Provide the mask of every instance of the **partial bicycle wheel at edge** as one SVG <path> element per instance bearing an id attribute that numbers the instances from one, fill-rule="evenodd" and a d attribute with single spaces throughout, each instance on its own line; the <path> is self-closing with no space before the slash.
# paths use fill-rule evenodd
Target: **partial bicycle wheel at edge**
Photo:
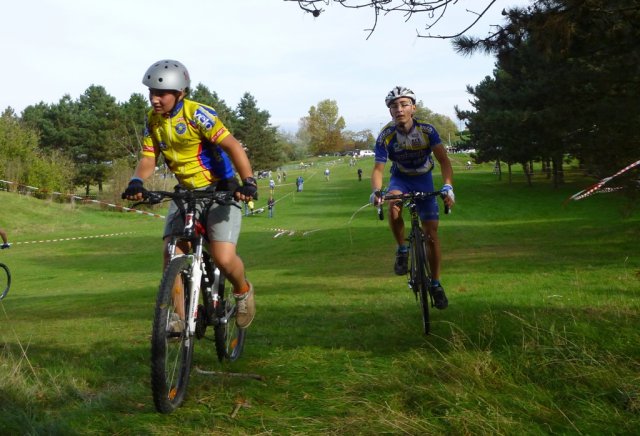
<path id="1" fill-rule="evenodd" d="M 428 260 L 425 245 L 424 237 L 421 231 L 416 229 L 413 236 L 412 270 L 415 287 L 414 291 L 416 292 L 421 310 L 423 330 L 426 336 L 430 331 L 429 296 L 428 289 L 430 282 L 430 274 Z"/>
<path id="2" fill-rule="evenodd" d="M 0 286 L 2 286 L 2 292 L 0 295 L 0 301 L 6 296 L 9 291 L 11 283 L 11 275 L 8 267 L 4 264 L 0 263 Z"/>
<path id="3" fill-rule="evenodd" d="M 231 292 L 225 293 L 226 281 L 224 275 L 220 273 L 217 292 L 219 297 L 219 304 L 216 310 L 217 323 L 214 327 L 215 335 L 215 343 L 217 355 L 220 362 L 226 359 L 233 362 L 241 356 L 244 346 L 246 330 L 239 328 L 236 324 L 236 304 Z"/>
<path id="4" fill-rule="evenodd" d="M 193 354 L 193 337 L 189 336 L 186 328 L 180 328 L 180 321 L 173 298 L 174 286 L 177 280 L 182 281 L 185 296 L 189 294 L 187 289 L 190 264 L 186 256 L 173 258 L 165 270 L 158 293 L 155 310 L 152 333 L 151 358 L 151 381 L 154 404 L 157 410 L 162 413 L 170 413 L 184 401 L 188 385 Z M 185 297 L 185 308 L 188 307 Z"/>

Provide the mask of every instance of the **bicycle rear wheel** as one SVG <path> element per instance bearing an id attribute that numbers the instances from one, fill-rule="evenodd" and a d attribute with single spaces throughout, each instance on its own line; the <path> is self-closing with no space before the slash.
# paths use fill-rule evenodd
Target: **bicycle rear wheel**
<path id="1" fill-rule="evenodd" d="M 425 335 L 428 335 L 430 331 L 429 296 L 428 288 L 430 283 L 430 269 L 425 244 L 424 236 L 422 232 L 419 228 L 415 228 L 412 232 L 412 245 L 411 266 L 410 270 L 413 289 L 416 295 L 420 308 L 422 319 L 422 325 Z"/>
<path id="2" fill-rule="evenodd" d="M 217 290 L 219 298 L 219 303 L 216 309 L 216 316 L 217 320 L 214 327 L 215 335 L 215 343 L 217 355 L 220 362 L 226 359 L 230 361 L 235 361 L 241 356 L 244 346 L 246 333 L 246 329 L 239 328 L 236 323 L 236 304 L 231 292 L 225 294 L 226 280 L 224 275 L 220 272 Z"/>
<path id="3" fill-rule="evenodd" d="M 191 264 L 186 256 L 173 258 L 166 269 L 161 282 L 157 298 L 152 333 L 151 360 L 151 381 L 154 404 L 157 410 L 162 413 L 169 413 L 179 407 L 185 398 L 190 374 L 193 351 L 194 339 L 189 333 L 182 319 L 181 323 L 173 296 L 176 280 L 182 281 L 185 312 L 188 307 L 188 288 L 190 269 Z"/>
<path id="4" fill-rule="evenodd" d="M 0 301 L 8 294 L 10 288 L 11 282 L 11 275 L 8 266 L 0 262 L 0 289 L 2 292 L 0 295 Z"/>

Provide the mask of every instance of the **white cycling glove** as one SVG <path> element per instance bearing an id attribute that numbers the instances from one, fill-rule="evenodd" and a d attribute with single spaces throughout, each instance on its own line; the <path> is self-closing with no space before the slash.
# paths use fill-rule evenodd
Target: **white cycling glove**
<path id="1" fill-rule="evenodd" d="M 379 205 L 381 201 L 380 194 L 380 190 L 376 190 L 371 193 L 370 198 L 369 200 L 372 205 L 377 206 Z"/>
<path id="2" fill-rule="evenodd" d="M 452 185 L 448 184 L 445 184 L 442 189 L 442 190 L 446 195 L 446 196 L 450 198 L 453 203 L 455 203 L 455 196 Z"/>

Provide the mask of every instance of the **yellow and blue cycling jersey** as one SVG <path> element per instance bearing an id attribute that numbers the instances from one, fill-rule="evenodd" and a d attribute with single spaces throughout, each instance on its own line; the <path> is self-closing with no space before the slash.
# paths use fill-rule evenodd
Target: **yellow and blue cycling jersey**
<path id="1" fill-rule="evenodd" d="M 434 163 L 432 155 L 432 148 L 442 143 L 438 133 L 432 125 L 414 118 L 414 123 L 409 133 L 405 134 L 397 130 L 395 123 L 391 121 L 383 128 L 376 141 L 375 150 L 375 163 L 386 163 L 388 159 L 393 162 L 390 174 L 399 176 L 403 175 L 414 176 L 427 174 L 433 169 Z"/>
<path id="2" fill-rule="evenodd" d="M 182 185 L 190 189 L 203 188 L 221 179 L 226 179 L 234 177 L 234 170 L 229 157 L 218 144 L 230 133 L 220 120 L 214 108 L 186 99 L 179 102 L 169 116 L 157 114 L 152 110 L 148 113 L 144 133 L 142 155 L 157 158 L 162 153 L 168 166 Z"/>

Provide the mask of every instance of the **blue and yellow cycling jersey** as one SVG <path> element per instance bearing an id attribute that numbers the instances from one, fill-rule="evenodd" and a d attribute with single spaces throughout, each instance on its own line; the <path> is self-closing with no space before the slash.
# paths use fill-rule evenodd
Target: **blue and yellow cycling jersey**
<path id="1" fill-rule="evenodd" d="M 434 163 L 432 155 L 432 148 L 442 143 L 438 133 L 432 125 L 414 118 L 414 123 L 409 133 L 405 134 L 397 130 L 395 123 L 391 122 L 384 127 L 376 140 L 375 151 L 375 163 L 385 163 L 390 159 L 393 163 L 390 171 L 392 175 L 408 175 L 413 176 L 426 174 L 433 169 Z"/>
<path id="2" fill-rule="evenodd" d="M 218 180 L 234 177 L 234 170 L 229 157 L 218 144 L 230 133 L 220 120 L 214 108 L 189 100 L 181 100 L 168 116 L 157 114 L 152 110 L 148 113 L 144 133 L 142 155 L 157 158 L 162 153 L 169 168 L 174 173 L 181 184 L 188 188 L 193 189 L 205 187 Z"/>

